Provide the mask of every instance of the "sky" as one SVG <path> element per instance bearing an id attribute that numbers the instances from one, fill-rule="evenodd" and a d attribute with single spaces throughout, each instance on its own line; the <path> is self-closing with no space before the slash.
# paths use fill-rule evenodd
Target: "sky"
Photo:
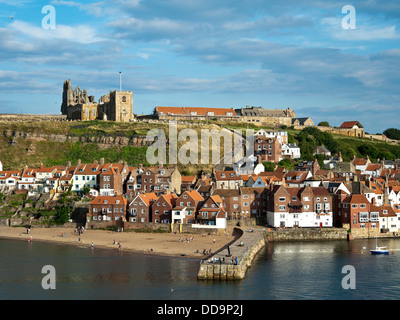
<path id="1" fill-rule="evenodd" d="M 280 1 L 264 0 L 106 0 L 100 1 L 38 0 L 0 0 L 0 113 L 60 114 L 63 82 L 70 78 L 73 87 L 85 89 L 97 99 L 112 90 L 119 90 L 121 72 L 123 90 L 132 90 L 134 94 L 134 114 L 151 114 L 155 106 L 176 106 L 238 108 L 249 106 L 261 106 L 268 109 L 292 108 L 298 117 L 310 117 L 316 124 L 327 120 L 331 126 L 339 126 L 345 121 L 359 121 L 368 133 L 380 133 L 389 128 L 400 128 L 400 0 L 327 1 L 293 0 Z M 354 11 L 342 10 L 345 5 L 351 5 Z M 47 5 L 53 6 L 54 12 L 42 9 Z"/>

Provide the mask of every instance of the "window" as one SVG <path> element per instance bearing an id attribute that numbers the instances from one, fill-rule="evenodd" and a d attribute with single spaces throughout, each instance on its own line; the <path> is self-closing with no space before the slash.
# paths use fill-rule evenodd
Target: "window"
<path id="1" fill-rule="evenodd" d="M 366 212 L 360 212 L 359 215 L 359 221 L 362 222 L 368 222 L 369 218 L 368 220 L 368 213 Z"/>
<path id="2" fill-rule="evenodd" d="M 286 206 L 284 205 L 279 205 L 279 209 L 280 211 L 284 211 L 286 208 Z"/>
<path id="3" fill-rule="evenodd" d="M 303 197 L 303 201 L 310 201 L 310 197 Z"/>
<path id="4" fill-rule="evenodd" d="M 281 201 L 281 202 L 286 200 L 286 198 L 284 197 L 279 197 L 279 201 Z"/>
<path id="5" fill-rule="evenodd" d="M 357 208 L 359 206 L 356 204 L 352 204 L 352 208 Z"/>

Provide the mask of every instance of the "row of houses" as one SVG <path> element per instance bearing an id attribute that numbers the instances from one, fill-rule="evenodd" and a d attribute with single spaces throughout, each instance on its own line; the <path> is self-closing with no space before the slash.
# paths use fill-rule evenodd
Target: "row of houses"
<path id="1" fill-rule="evenodd" d="M 26 168 L 20 171 L 0 171 L 0 188 L 7 186 L 33 193 L 46 191 L 55 195 L 69 190 L 79 194 L 88 189 L 92 199 L 89 205 L 89 219 L 92 223 L 103 222 L 115 223 L 126 221 L 133 223 L 173 223 L 206 225 L 224 228 L 227 220 L 263 219 L 267 225 L 278 228 L 307 227 L 342 227 L 354 229 L 376 229 L 382 232 L 398 232 L 400 217 L 400 170 L 396 161 L 380 161 L 374 164 L 368 159 L 354 159 L 346 166 L 341 162 L 337 162 L 334 170 L 321 169 L 317 160 L 299 162 L 292 171 L 277 167 L 273 172 L 262 172 L 250 174 L 239 174 L 235 171 L 212 171 L 211 174 L 203 173 L 200 177 L 190 176 L 181 176 L 177 168 L 160 165 L 156 167 L 131 167 L 122 161 L 118 163 L 104 163 L 104 159 L 88 164 L 79 162 L 73 166 L 69 163 L 65 166 L 42 167 L 34 169 Z M 371 172 L 371 165 L 377 168 Z"/>
<path id="2" fill-rule="evenodd" d="M 279 167 L 273 172 L 263 172 L 251 175 L 239 175 L 233 171 L 214 171 L 211 176 L 202 175 L 199 179 L 193 179 L 191 185 L 181 194 L 156 195 L 152 193 L 139 193 L 133 200 L 126 203 L 125 217 L 120 216 L 129 222 L 178 223 L 199 224 L 224 226 L 226 220 L 236 220 L 264 218 L 267 225 L 278 228 L 307 227 L 321 227 L 376 228 L 386 232 L 395 230 L 400 218 L 400 170 L 390 170 L 391 175 L 384 171 L 384 175 L 363 180 L 361 175 L 351 176 L 320 169 L 317 160 L 301 163 L 291 172 Z M 113 220 L 112 215 L 103 218 L 94 215 L 92 219 Z M 369 223 L 365 223 L 367 210 Z M 363 209 L 354 214 L 357 208 Z"/>
<path id="3" fill-rule="evenodd" d="M 151 192 L 162 193 L 173 192 L 180 193 L 182 184 L 181 175 L 175 166 L 164 167 L 162 164 L 156 167 L 145 167 L 141 165 L 137 167 L 129 167 L 126 162 L 112 163 L 104 163 L 104 159 L 100 159 L 100 162 L 96 161 L 93 163 L 82 163 L 79 159 L 77 164 L 72 166 L 70 162 L 64 166 L 58 166 L 34 168 L 30 168 L 26 167 L 21 170 L 16 170 L 0 171 L 0 189 L 6 188 L 11 189 L 26 190 L 29 194 L 42 193 L 59 194 L 69 190 L 76 193 L 81 194 L 85 190 L 90 190 L 91 196 L 103 195 L 108 196 L 121 195 L 125 194 L 132 198 L 138 192 Z"/>

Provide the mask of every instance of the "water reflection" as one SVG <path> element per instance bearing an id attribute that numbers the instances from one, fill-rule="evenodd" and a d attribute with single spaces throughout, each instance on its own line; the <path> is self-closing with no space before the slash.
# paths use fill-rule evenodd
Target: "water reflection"
<path id="1" fill-rule="evenodd" d="M 398 267 L 400 260 L 400 239 L 388 239 L 378 240 L 380 245 L 386 245 L 392 252 L 387 256 L 379 256 L 371 255 L 369 250 L 375 247 L 375 239 L 367 240 L 311 242 L 271 243 L 258 255 L 248 272 L 244 281 L 231 282 L 197 281 L 199 261 L 190 259 L 161 257 L 106 250 L 79 248 L 39 243 L 28 244 L 24 242 L 0 240 L 0 299 L 70 299 L 161 299 L 225 300 L 322 299 L 400 299 L 400 271 Z M 41 268 L 48 264 L 53 265 L 57 272 L 57 289 L 51 292 L 41 289 Z M 353 265 L 356 271 L 356 290 L 344 290 L 341 285 L 343 277 L 342 268 L 346 265 Z"/>

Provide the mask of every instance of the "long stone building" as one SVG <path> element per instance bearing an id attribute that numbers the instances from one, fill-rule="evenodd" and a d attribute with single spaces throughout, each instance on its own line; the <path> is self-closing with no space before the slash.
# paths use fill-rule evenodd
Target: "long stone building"
<path id="1" fill-rule="evenodd" d="M 83 91 L 77 86 L 73 91 L 70 79 L 64 82 L 63 91 L 63 101 L 61 107 L 61 113 L 67 116 L 67 120 L 80 120 L 84 121 L 97 120 L 106 120 L 124 122 L 128 122 L 134 119 L 133 108 L 133 91 L 111 91 L 107 94 L 101 97 L 97 103 L 94 96 L 89 96 L 85 88 Z"/>
<path id="2" fill-rule="evenodd" d="M 295 112 L 291 108 L 283 109 L 265 109 L 261 107 L 255 107 L 245 106 L 247 108 L 235 109 L 236 114 L 239 116 L 242 122 L 253 123 L 257 125 L 262 125 L 272 127 L 280 127 L 284 125 L 288 126 L 288 127 L 292 125 L 292 119 L 296 118 Z"/>

